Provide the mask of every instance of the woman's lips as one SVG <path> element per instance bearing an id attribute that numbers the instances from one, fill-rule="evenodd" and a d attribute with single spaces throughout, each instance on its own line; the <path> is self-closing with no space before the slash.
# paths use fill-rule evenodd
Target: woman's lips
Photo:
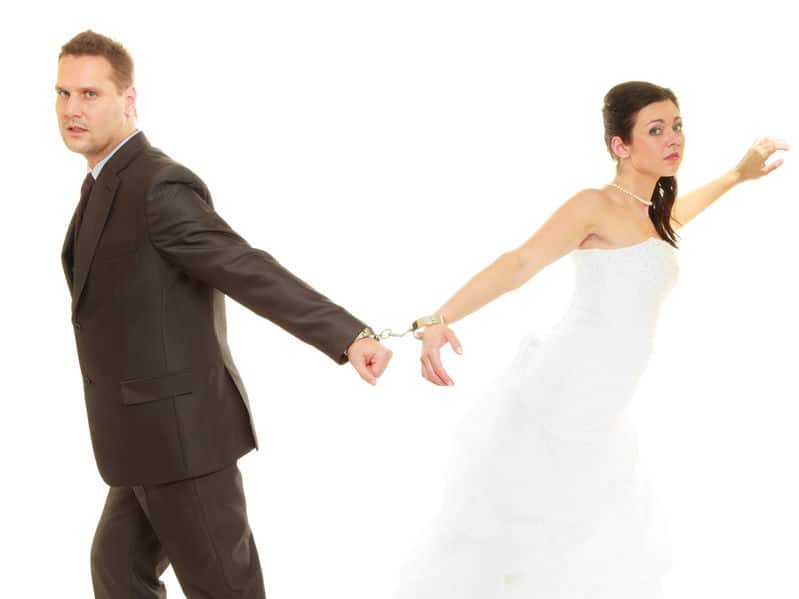
<path id="1" fill-rule="evenodd" d="M 677 153 L 672 153 L 665 158 L 665 160 L 670 161 L 675 161 L 679 159 L 679 154 Z"/>

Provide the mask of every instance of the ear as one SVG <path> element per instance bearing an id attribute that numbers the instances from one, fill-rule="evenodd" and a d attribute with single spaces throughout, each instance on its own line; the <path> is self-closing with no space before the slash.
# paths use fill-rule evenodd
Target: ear
<path id="1" fill-rule="evenodd" d="M 610 144 L 612 152 L 617 159 L 623 159 L 628 158 L 630 154 L 628 146 L 625 144 L 619 136 L 614 136 L 611 140 Z"/>
<path id="2" fill-rule="evenodd" d="M 136 96 L 137 98 L 135 87 L 131 86 L 125 91 L 125 116 L 128 117 L 132 114 L 136 115 Z"/>

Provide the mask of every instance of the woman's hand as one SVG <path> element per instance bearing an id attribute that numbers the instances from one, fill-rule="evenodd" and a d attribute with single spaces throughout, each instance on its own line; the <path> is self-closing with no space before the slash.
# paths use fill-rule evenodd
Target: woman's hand
<path id="1" fill-rule="evenodd" d="M 440 359 L 440 348 L 449 342 L 454 350 L 459 354 L 463 353 L 461 345 L 454 332 L 445 324 L 425 326 L 422 339 L 421 364 L 421 376 L 434 384 L 444 386 L 455 384 L 444 369 Z"/>
<path id="2" fill-rule="evenodd" d="M 758 140 L 747 152 L 739 164 L 735 167 L 734 171 L 740 181 L 755 179 L 762 177 L 772 172 L 783 163 L 783 159 L 781 158 L 766 166 L 766 162 L 777 150 L 790 150 L 789 146 L 785 141 L 778 138 L 770 137 L 763 137 Z"/>

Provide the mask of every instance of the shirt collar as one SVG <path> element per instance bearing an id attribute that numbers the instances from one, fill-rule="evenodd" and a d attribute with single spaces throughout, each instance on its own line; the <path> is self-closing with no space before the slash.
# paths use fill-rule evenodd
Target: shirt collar
<path id="1" fill-rule="evenodd" d="M 97 180 L 103 167 L 109 160 L 123 145 L 140 131 L 139 129 L 135 129 L 132 133 L 120 142 L 119 144 L 91 169 L 86 169 L 90 171 L 95 182 Z"/>

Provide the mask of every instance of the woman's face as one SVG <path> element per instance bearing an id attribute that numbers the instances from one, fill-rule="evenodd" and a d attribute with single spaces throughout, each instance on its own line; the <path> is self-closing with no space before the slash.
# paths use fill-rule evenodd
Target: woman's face
<path id="1" fill-rule="evenodd" d="M 682 160 L 685 142 L 679 109 L 670 99 L 647 105 L 638 112 L 631 134 L 630 144 L 625 144 L 619 139 L 614 146 L 617 156 L 627 160 L 637 171 L 658 177 L 675 175 Z"/>

